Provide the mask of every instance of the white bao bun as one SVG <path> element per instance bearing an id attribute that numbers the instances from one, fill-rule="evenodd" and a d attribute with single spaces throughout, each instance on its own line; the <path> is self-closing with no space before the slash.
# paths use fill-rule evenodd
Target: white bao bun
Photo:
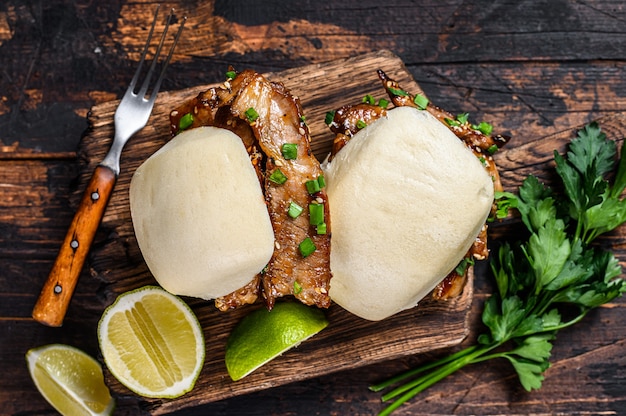
<path id="1" fill-rule="evenodd" d="M 226 295 L 248 283 L 270 260 L 274 247 L 274 234 L 259 181 L 241 139 L 229 130 L 212 127 L 200 127 L 181 133 L 156 152 L 135 171 L 130 186 L 130 206 L 136 237 L 142 254 L 151 272 L 162 287 L 173 294 L 210 299 Z"/>
<path id="2" fill-rule="evenodd" d="M 324 166 L 332 225 L 332 246 L 330 262 L 333 275 L 330 292 L 331 299 L 350 312 L 367 320 L 378 321 L 414 306 L 456 267 L 473 243 L 488 215 L 493 201 L 493 182 L 477 157 L 445 126 L 428 112 L 401 106 L 389 111 L 386 117 L 376 121 L 356 134 L 331 162 Z"/>

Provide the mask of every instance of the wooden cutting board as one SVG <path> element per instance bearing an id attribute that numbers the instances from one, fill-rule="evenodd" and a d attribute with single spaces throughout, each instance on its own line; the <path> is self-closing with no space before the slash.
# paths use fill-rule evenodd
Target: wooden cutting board
<path id="1" fill-rule="evenodd" d="M 206 341 L 206 359 L 204 367 L 193 391 L 176 400 L 146 400 L 146 407 L 157 415 L 205 403 L 322 375 L 459 344 L 468 334 L 467 320 L 473 297 L 472 278 L 460 297 L 446 301 L 423 300 L 419 307 L 401 313 L 381 322 L 369 322 L 356 317 L 334 304 L 327 312 L 330 325 L 319 334 L 237 382 L 231 382 L 224 364 L 224 346 L 233 326 L 255 307 L 249 307 L 226 313 L 218 312 L 211 302 L 187 299 L 202 324 Z M 119 293 L 146 285 L 155 283 L 143 260 L 135 239 L 129 212 L 128 193 L 130 180 L 136 168 L 169 139 L 169 111 L 211 86 L 205 85 L 178 91 L 159 94 L 152 116 L 147 126 L 128 143 L 122 155 L 122 171 L 100 229 L 99 239 L 93 247 L 90 259 L 91 274 L 106 283 L 106 302 L 110 304 Z M 348 59 L 267 74 L 270 79 L 283 82 L 296 95 L 300 97 L 313 138 L 312 149 L 321 161 L 325 157 L 331 146 L 333 136 L 324 124 L 325 112 L 347 104 L 358 103 L 367 93 L 381 99 L 386 96 L 376 73 L 376 69 L 382 69 L 409 91 L 416 93 L 421 91 L 400 59 L 389 51 L 382 51 Z M 512 190 L 529 173 L 541 174 L 552 159 L 553 148 L 562 149 L 572 136 L 564 133 L 520 148 L 504 150 L 497 154 L 504 186 Z M 108 151 L 113 133 L 113 115 L 118 104 L 117 100 L 93 107 L 88 118 L 90 128 L 81 142 L 80 153 L 84 162 L 80 181 L 85 184 L 94 168 Z M 603 122 L 603 127 L 626 133 L 625 116 L 619 115 Z M 132 394 L 107 373 L 107 382 L 118 395 Z"/>

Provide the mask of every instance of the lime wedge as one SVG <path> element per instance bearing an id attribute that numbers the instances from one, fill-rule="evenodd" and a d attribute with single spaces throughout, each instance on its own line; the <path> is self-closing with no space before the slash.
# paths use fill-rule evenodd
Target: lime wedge
<path id="1" fill-rule="evenodd" d="M 282 302 L 276 304 L 271 311 L 262 308 L 254 311 L 241 320 L 230 335 L 226 346 L 225 361 L 228 373 L 234 381 L 241 379 L 261 366 L 314 335 L 327 326 L 328 322 L 323 312 L 319 309 L 294 302 Z"/>
<path id="2" fill-rule="evenodd" d="M 195 315 L 186 303 L 178 297 L 156 286 L 147 286 L 139 289 L 121 294 L 112 305 L 107 308 L 101 317 L 98 328 L 98 338 L 105 363 L 113 375 L 128 388 L 139 395 L 156 398 L 172 398 L 179 397 L 193 388 L 204 362 L 205 350 L 204 338 L 201 327 Z"/>
<path id="3" fill-rule="evenodd" d="M 37 388 L 46 400 L 60 413 L 64 415 L 110 415 L 114 407 L 114 401 L 105 385 L 101 366 L 94 358 L 82 351 L 71 346 L 60 344 L 51 344 L 29 350 L 26 355 L 26 359 L 30 374 Z"/>

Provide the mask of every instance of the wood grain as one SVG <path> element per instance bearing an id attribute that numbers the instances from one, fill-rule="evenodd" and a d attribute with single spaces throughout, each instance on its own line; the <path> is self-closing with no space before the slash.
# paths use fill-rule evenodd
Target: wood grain
<path id="1" fill-rule="evenodd" d="M 207 348 L 205 365 L 194 390 L 180 399 L 172 401 L 153 400 L 147 405 L 157 414 L 200 404 L 304 379 L 400 357 L 456 345 L 467 336 L 467 315 L 472 301 L 472 286 L 470 282 L 460 297 L 447 301 L 424 300 L 420 306 L 396 315 L 381 323 L 361 320 L 334 304 L 328 311 L 329 327 L 296 349 L 290 351 L 238 382 L 232 382 L 226 372 L 223 360 L 225 342 L 233 327 L 252 307 L 226 313 L 218 312 L 211 303 L 188 299 L 204 328 Z M 148 126 L 129 142 L 122 156 L 122 171 L 102 223 L 112 236 L 103 247 L 93 250 L 91 262 L 92 273 L 108 283 L 108 293 L 111 300 L 116 294 L 154 282 L 141 256 L 133 233 L 128 204 L 128 187 L 134 170 L 169 139 L 169 111 L 209 86 L 202 86 L 181 91 L 160 94 Z M 323 122 L 326 111 L 350 103 L 358 103 L 366 93 L 383 98 L 384 91 L 376 74 L 377 69 L 383 69 L 410 91 L 421 91 L 398 57 L 386 50 L 353 58 L 268 74 L 270 79 L 281 81 L 301 99 L 313 139 L 312 147 L 318 158 L 323 159 L 331 147 L 332 136 Z M 93 107 L 89 119 L 91 129 L 82 142 L 81 156 L 90 163 L 85 166 L 85 174 L 106 154 L 112 133 L 112 118 L 117 102 L 112 102 Z M 109 374 L 106 380 L 117 393 L 126 390 Z M 346 80 L 346 68 L 350 68 L 350 78 Z"/>

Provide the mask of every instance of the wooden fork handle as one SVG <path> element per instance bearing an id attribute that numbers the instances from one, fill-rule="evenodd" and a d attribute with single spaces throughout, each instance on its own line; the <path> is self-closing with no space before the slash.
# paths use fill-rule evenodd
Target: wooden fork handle
<path id="1" fill-rule="evenodd" d="M 49 326 L 58 327 L 62 325 L 67 310 L 78 279 L 97 230 L 103 216 L 117 178 L 115 172 L 107 167 L 97 165 L 70 226 L 48 278 L 43 287 L 37 302 L 33 309 L 32 316 L 36 321 Z"/>

